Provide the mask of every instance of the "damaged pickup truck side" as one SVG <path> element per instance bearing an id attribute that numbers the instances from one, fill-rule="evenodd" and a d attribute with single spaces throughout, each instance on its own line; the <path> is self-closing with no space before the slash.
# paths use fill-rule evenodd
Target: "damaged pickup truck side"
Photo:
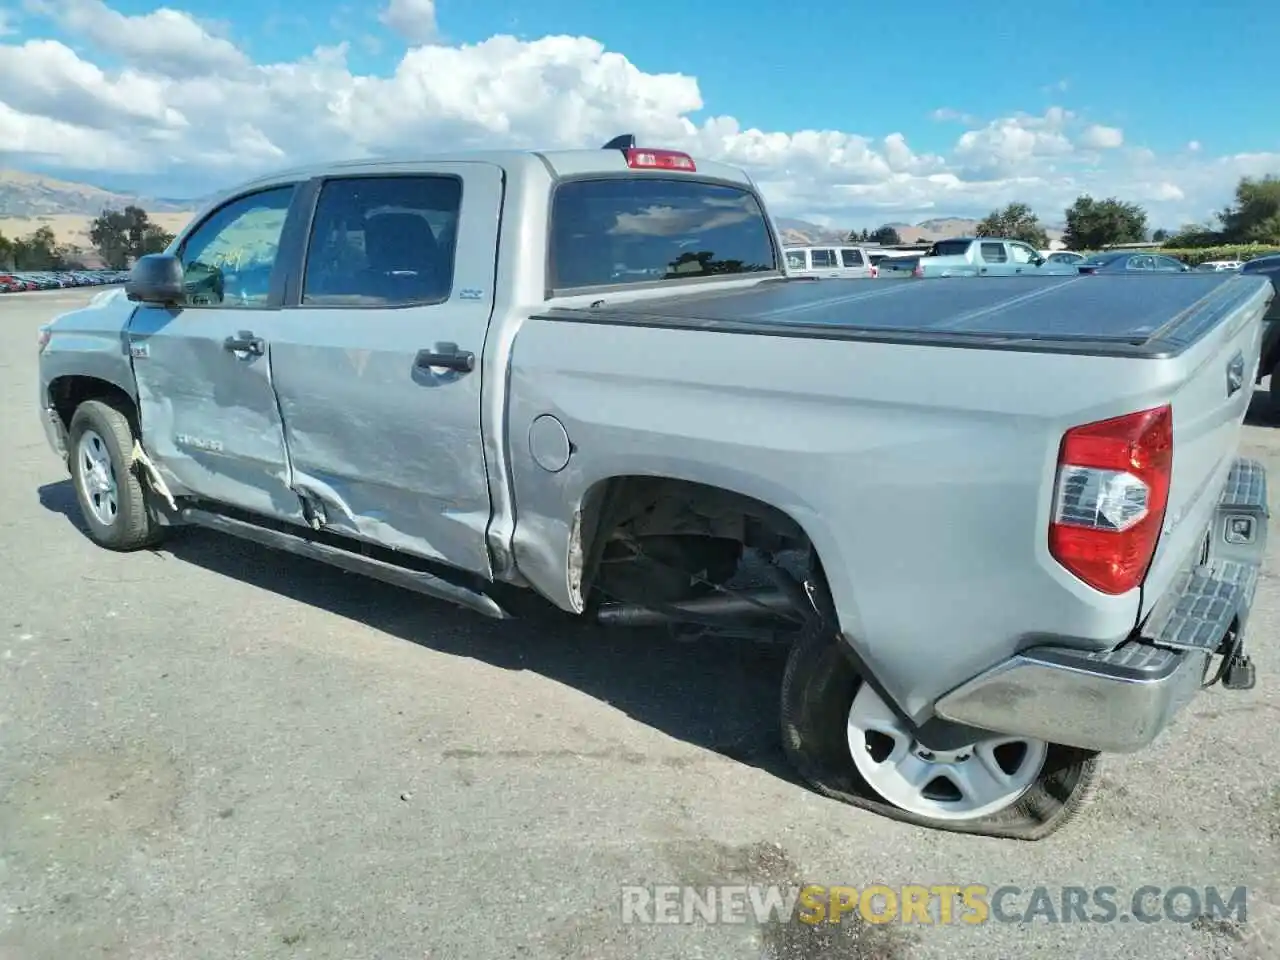
<path id="1" fill-rule="evenodd" d="M 600 150 L 471 154 L 298 169 L 245 184 L 199 214 L 165 253 L 140 259 L 125 290 L 58 318 L 41 331 L 40 411 L 52 448 L 66 461 L 91 539 L 115 551 L 152 547 L 175 525 L 201 525 L 357 571 L 502 618 L 527 597 L 602 623 L 773 635 L 790 646 L 779 706 L 782 744 L 800 774 L 823 795 L 912 824 L 1034 840 L 1070 821 L 1092 793 L 1099 755 L 1148 746 L 1202 687 L 1250 688 L 1255 678 L 1244 642 L 1269 520 L 1263 466 L 1236 456 L 1272 288 L 1263 277 L 1210 274 L 840 282 L 787 278 L 778 235 L 752 182 L 741 170 L 618 138 Z"/>

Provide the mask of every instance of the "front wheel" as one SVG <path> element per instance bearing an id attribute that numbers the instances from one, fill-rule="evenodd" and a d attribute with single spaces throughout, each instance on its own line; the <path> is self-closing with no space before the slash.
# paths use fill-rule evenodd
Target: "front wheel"
<path id="1" fill-rule="evenodd" d="M 1069 823 L 1093 797 L 1098 769 L 1098 754 L 1030 739 L 992 734 L 946 751 L 931 750 L 915 740 L 912 730 L 860 675 L 843 648 L 845 642 L 824 620 L 816 620 L 793 642 L 782 683 L 781 722 L 784 749 L 793 766 L 819 793 L 896 820 L 947 831 L 1029 840 L 1042 839 Z"/>
<path id="2" fill-rule="evenodd" d="M 128 417 L 113 405 L 90 399 L 79 405 L 72 417 L 68 433 L 69 466 L 80 509 L 91 539 L 100 546 L 117 551 L 129 551 L 156 544 L 163 531 L 148 510 L 145 491 L 132 461 L 134 433 Z"/>

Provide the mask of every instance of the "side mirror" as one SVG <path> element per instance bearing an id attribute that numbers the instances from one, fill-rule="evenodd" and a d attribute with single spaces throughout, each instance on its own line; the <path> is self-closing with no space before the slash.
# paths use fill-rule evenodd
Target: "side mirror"
<path id="1" fill-rule="evenodd" d="M 181 305 L 185 300 L 184 272 L 180 259 L 170 254 L 158 253 L 143 256 L 135 262 L 125 286 L 126 297 L 131 301 L 164 306 Z"/>
<path id="2" fill-rule="evenodd" d="M 1041 256 L 1037 255 L 1032 258 L 1032 263 L 1037 267 L 1043 266 L 1047 261 L 1047 259 Z"/>

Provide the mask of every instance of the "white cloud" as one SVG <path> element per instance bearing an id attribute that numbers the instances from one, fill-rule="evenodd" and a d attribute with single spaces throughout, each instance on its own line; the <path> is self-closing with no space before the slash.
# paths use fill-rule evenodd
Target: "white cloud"
<path id="1" fill-rule="evenodd" d="M 1087 149 L 1101 150 L 1120 148 L 1124 142 L 1124 135 L 1122 129 L 1095 124 L 1087 127 L 1083 132 L 1079 140 L 1079 144 Z"/>
<path id="2" fill-rule="evenodd" d="M 189 14 L 165 6 L 145 15 L 128 16 L 115 11 L 99 0 L 27 0 L 27 10 L 50 18 L 64 29 L 82 37 L 100 50 L 120 57 L 128 63 L 146 67 L 150 72 L 163 76 L 186 77 L 193 73 L 214 74 L 224 71 L 239 72 L 250 66 L 248 58 L 228 40 L 214 35 Z"/>
<path id="3" fill-rule="evenodd" d="M 415 45 L 433 42 L 438 36 L 435 7 L 435 0 L 389 0 L 388 6 L 380 12 L 379 18 L 383 23 L 410 43 Z"/>
<path id="4" fill-rule="evenodd" d="M 918 151 L 902 131 L 760 130 L 729 116 L 708 114 L 697 79 L 681 73 L 652 74 L 588 37 L 548 36 L 528 41 L 500 35 L 476 44 L 448 45 L 439 38 L 433 0 L 392 0 L 379 15 L 409 46 L 392 72 L 383 76 L 352 73 L 345 42 L 294 61 L 256 63 L 219 28 L 170 7 L 128 17 L 96 0 L 27 0 L 27 8 L 96 53 L 91 56 L 48 38 L 0 45 L 0 165 L 34 165 L 152 175 L 162 196 L 177 175 L 217 188 L 260 172 L 299 162 L 454 148 L 594 146 L 621 132 L 749 168 L 778 216 L 823 213 L 837 223 L 861 224 L 944 215 L 981 215 L 1012 199 L 1028 202 L 1050 223 L 1082 191 L 1147 203 L 1154 226 L 1203 219 L 1227 203 L 1239 175 L 1280 170 L 1280 154 L 1251 154 L 1213 158 L 1193 149 L 1162 157 L 1126 142 L 1124 134 L 1061 107 L 982 120 L 945 106 L 932 112 L 934 119 L 960 125 L 950 150 Z"/>
<path id="5" fill-rule="evenodd" d="M 1200 151 L 1202 146 L 1200 142 L 1196 140 L 1191 140 L 1187 145 L 1187 149 L 1192 152 L 1196 152 Z"/>

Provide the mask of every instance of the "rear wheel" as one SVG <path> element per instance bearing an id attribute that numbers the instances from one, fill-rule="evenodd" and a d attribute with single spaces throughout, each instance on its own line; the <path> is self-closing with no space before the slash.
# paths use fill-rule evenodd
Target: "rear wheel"
<path id="1" fill-rule="evenodd" d="M 916 741 L 910 728 L 860 675 L 845 651 L 844 641 L 825 619 L 817 619 L 793 641 L 782 685 L 781 722 L 784 750 L 800 775 L 822 794 L 897 820 L 948 831 L 1031 840 L 1044 838 L 1070 822 L 1092 798 L 1098 767 L 1098 754 L 1034 740 L 993 734 L 944 752 L 930 750 Z"/>
<path id="2" fill-rule="evenodd" d="M 98 400 L 89 400 L 79 405 L 72 417 L 68 435 L 69 466 L 78 501 L 90 538 L 100 546 L 117 551 L 129 551 L 156 544 L 164 531 L 148 510 L 145 490 L 132 462 L 134 433 L 128 417 L 116 407 Z"/>

